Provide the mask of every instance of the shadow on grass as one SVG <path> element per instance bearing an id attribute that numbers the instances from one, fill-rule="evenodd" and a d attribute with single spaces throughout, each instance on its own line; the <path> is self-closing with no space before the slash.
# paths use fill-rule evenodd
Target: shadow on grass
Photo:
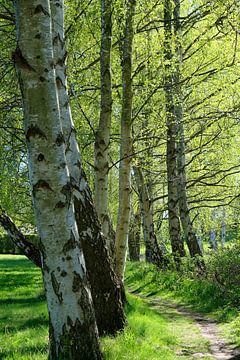
<path id="1" fill-rule="evenodd" d="M 12 298 L 0 299 L 0 306 L 3 305 L 15 305 L 20 304 L 24 306 L 28 306 L 32 304 L 36 304 L 45 301 L 45 295 L 42 293 L 35 297 L 16 298 Z"/>

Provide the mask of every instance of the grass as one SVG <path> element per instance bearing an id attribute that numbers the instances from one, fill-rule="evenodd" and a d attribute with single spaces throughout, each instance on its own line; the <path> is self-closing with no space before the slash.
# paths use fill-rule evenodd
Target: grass
<path id="1" fill-rule="evenodd" d="M 47 309 L 44 297 L 40 270 L 33 265 L 23 256 L 1 255 L 0 262 L 0 360 L 34 360 L 47 359 L 48 325 Z M 139 360 L 161 360 L 193 359 L 192 354 L 196 352 L 207 352 L 208 344 L 201 336 L 199 330 L 191 320 L 180 315 L 173 309 L 150 306 L 143 300 L 129 294 L 126 310 L 128 322 L 126 330 L 115 338 L 106 337 L 101 340 L 104 354 L 106 360 L 122 360 L 126 359 Z M 131 286 L 145 286 L 147 281 L 152 280 L 148 276 L 144 279 L 137 278 L 137 264 L 129 265 L 129 274 L 128 281 Z M 155 292 L 149 283 L 148 291 Z M 141 277 L 145 274 L 139 269 Z"/>

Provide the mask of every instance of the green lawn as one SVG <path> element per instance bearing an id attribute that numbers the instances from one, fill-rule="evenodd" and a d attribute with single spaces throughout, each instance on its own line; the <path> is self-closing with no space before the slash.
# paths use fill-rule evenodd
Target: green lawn
<path id="1" fill-rule="evenodd" d="M 48 325 L 47 310 L 44 298 L 40 271 L 23 256 L 0 255 L 0 285 L 1 289 L 0 296 L 0 359 L 13 360 L 34 360 L 47 359 Z M 180 315 L 173 309 L 151 309 L 144 301 L 129 294 L 128 299 L 129 303 L 126 308 L 128 320 L 128 325 L 124 333 L 120 334 L 115 338 L 108 337 L 101 340 L 104 354 L 106 359 L 113 360 L 129 359 L 136 360 L 158 360 L 193 359 L 192 354 L 199 351 L 207 352 L 208 344 L 202 338 L 198 329 L 192 321 Z"/>

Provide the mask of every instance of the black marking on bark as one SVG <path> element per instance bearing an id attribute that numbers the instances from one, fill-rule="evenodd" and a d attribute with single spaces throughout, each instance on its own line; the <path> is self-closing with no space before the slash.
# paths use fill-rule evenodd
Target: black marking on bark
<path id="1" fill-rule="evenodd" d="M 68 261 L 72 260 L 72 257 L 70 256 L 66 256 L 66 260 Z"/>
<path id="2" fill-rule="evenodd" d="M 67 242 L 63 247 L 63 253 L 65 254 L 69 251 L 74 249 L 78 246 L 78 242 L 77 242 L 73 232 L 71 230 L 71 234 L 70 238 Z"/>
<path id="3" fill-rule="evenodd" d="M 58 35 L 54 37 L 53 41 L 53 45 L 57 45 L 59 41 L 61 44 L 63 43 L 61 39 L 60 34 L 58 34 Z"/>
<path id="4" fill-rule="evenodd" d="M 66 277 L 67 276 L 67 272 L 64 270 L 63 270 L 60 275 L 63 277 Z"/>
<path id="5" fill-rule="evenodd" d="M 65 143 L 65 141 L 64 136 L 62 132 L 61 132 L 57 135 L 56 142 L 57 146 L 60 146 Z"/>
<path id="6" fill-rule="evenodd" d="M 33 137 L 33 138 L 38 137 L 42 139 L 47 139 L 47 137 L 45 133 L 36 125 L 30 125 L 30 126 L 27 131 L 26 133 L 26 137 L 27 141 L 30 141 L 30 138 Z"/>
<path id="7" fill-rule="evenodd" d="M 77 166 L 80 170 L 82 166 L 80 160 L 79 160 L 73 165 Z"/>
<path id="8" fill-rule="evenodd" d="M 56 78 L 56 84 L 58 89 L 61 89 L 62 87 L 66 88 L 65 87 L 61 78 L 59 76 L 57 77 Z"/>
<path id="9" fill-rule="evenodd" d="M 66 50 L 62 58 L 61 59 L 59 58 L 56 63 L 56 65 L 58 65 L 62 67 L 63 66 L 64 66 L 67 56 L 67 53 Z"/>
<path id="10" fill-rule="evenodd" d="M 54 271 L 52 271 L 51 274 L 51 279 L 52 285 L 54 292 L 58 299 L 61 304 L 63 300 L 62 293 L 60 291 L 60 284 L 57 280 L 54 274 Z"/>
<path id="11" fill-rule="evenodd" d="M 28 60 L 24 57 L 20 48 L 18 46 L 15 51 L 12 55 L 12 60 L 13 60 L 15 65 L 24 70 L 31 71 L 37 72 L 36 71 L 29 63 Z"/>
<path id="12" fill-rule="evenodd" d="M 74 277 L 72 286 L 72 290 L 74 293 L 79 292 L 80 288 L 81 290 L 82 284 L 82 279 L 80 275 L 79 273 L 78 275 L 78 273 L 74 271 Z"/>
<path id="13" fill-rule="evenodd" d="M 58 265 L 57 269 L 59 273 L 61 270 L 61 269 Z"/>
<path id="14" fill-rule="evenodd" d="M 39 77 L 40 82 L 45 82 L 47 80 L 42 76 Z"/>
<path id="15" fill-rule="evenodd" d="M 45 67 L 44 72 L 48 73 L 50 71 L 46 68 Z"/>
<path id="16" fill-rule="evenodd" d="M 40 190 L 48 190 L 52 191 L 52 190 L 48 183 L 44 180 L 42 180 L 40 179 L 37 183 L 33 185 L 33 195 L 35 196 L 37 191 Z"/>
<path id="17" fill-rule="evenodd" d="M 35 35 L 36 40 L 37 39 L 41 39 L 41 34 L 39 33 Z"/>
<path id="18" fill-rule="evenodd" d="M 63 168 L 63 170 L 66 166 L 66 163 L 65 162 L 61 162 L 59 166 L 59 168 Z"/>
<path id="19" fill-rule="evenodd" d="M 65 207 L 65 203 L 61 201 L 60 201 L 56 204 L 55 208 L 57 209 L 61 209 Z"/>
<path id="20" fill-rule="evenodd" d="M 41 153 L 40 153 L 37 158 L 37 160 L 41 162 L 42 161 L 45 159 L 44 155 Z"/>
<path id="21" fill-rule="evenodd" d="M 64 196 L 65 194 L 66 200 L 65 202 L 67 206 L 69 206 L 71 201 L 72 193 L 72 187 L 70 182 L 69 182 L 63 186 L 61 192 Z"/>
<path id="22" fill-rule="evenodd" d="M 42 14 L 50 16 L 47 10 L 43 8 L 44 7 L 40 4 L 36 6 L 34 10 L 34 15 L 38 15 L 42 13 Z"/>

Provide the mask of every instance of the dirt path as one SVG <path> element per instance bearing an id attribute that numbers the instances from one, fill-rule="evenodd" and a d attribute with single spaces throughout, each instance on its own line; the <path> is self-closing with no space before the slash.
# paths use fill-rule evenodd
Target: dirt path
<path id="1" fill-rule="evenodd" d="M 152 308 L 159 311 L 163 311 L 168 308 L 174 309 L 178 314 L 183 316 L 188 317 L 194 321 L 200 329 L 203 337 L 208 341 L 209 345 L 209 353 L 204 353 L 200 352 L 192 354 L 192 357 L 197 359 L 201 358 L 212 357 L 213 359 L 224 360 L 240 360 L 240 350 L 232 348 L 230 344 L 225 341 L 220 334 L 217 326 L 217 322 L 202 315 L 194 312 L 186 307 L 172 303 L 169 301 L 162 300 L 161 298 L 154 298 L 148 299 L 148 298 L 133 292 L 132 293 L 145 299 Z M 185 355 L 180 353 L 177 355 Z"/>

